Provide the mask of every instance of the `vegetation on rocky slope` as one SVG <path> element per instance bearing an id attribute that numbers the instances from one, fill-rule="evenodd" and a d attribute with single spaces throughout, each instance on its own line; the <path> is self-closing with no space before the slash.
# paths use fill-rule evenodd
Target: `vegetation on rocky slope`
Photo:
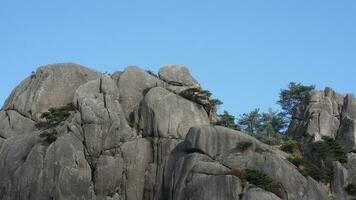
<path id="1" fill-rule="evenodd" d="M 284 191 L 282 184 L 266 174 L 262 171 L 261 170 L 253 169 L 239 170 L 235 169 L 225 174 L 228 175 L 235 176 L 239 178 L 244 182 L 248 181 L 249 183 L 272 193 L 273 193 L 282 198 L 283 196 L 283 189 Z"/>
<path id="2" fill-rule="evenodd" d="M 231 115 L 228 111 L 224 111 L 223 114 L 218 115 L 219 121 L 215 124 L 224 126 L 236 130 L 240 130 L 253 136 L 265 143 L 271 145 L 280 145 L 284 143 L 286 139 L 285 134 L 286 129 L 290 120 L 290 116 L 292 112 L 298 104 L 306 99 L 309 92 L 315 88 L 314 86 L 304 85 L 299 83 L 291 82 L 286 89 L 281 90 L 279 102 L 278 100 L 277 104 L 281 105 L 282 111 L 278 111 L 270 109 L 266 112 L 261 112 L 259 108 L 254 109 L 250 112 L 242 114 L 238 117 Z"/>
<path id="3" fill-rule="evenodd" d="M 325 162 L 339 161 L 341 163 L 346 163 L 348 160 L 347 156 L 344 151 L 343 147 L 333 139 L 329 137 L 324 136 L 321 141 L 319 141 L 312 143 L 311 148 L 312 148 L 312 152 L 316 154 L 316 155 L 319 160 L 323 160 Z"/>
<path id="4" fill-rule="evenodd" d="M 276 181 L 269 176 L 265 174 L 265 173 L 259 170 L 253 169 L 246 169 L 247 175 L 247 180 L 248 182 L 257 186 L 265 190 L 273 193 L 280 197 L 282 196 L 283 187 L 282 184 L 277 181 Z"/>
<path id="5" fill-rule="evenodd" d="M 56 129 L 55 129 L 59 124 L 67 119 L 70 115 L 70 111 L 74 109 L 72 105 L 65 105 L 67 106 L 57 107 L 59 108 L 53 107 L 48 109 L 48 112 L 42 113 L 41 118 L 46 120 L 46 126 L 45 124 L 46 129 L 40 134 L 40 137 L 43 138 L 43 144 L 47 144 L 48 145 L 54 142 L 57 138 L 58 133 Z"/>
<path id="6" fill-rule="evenodd" d="M 331 178 L 332 164 L 333 161 L 338 161 L 342 163 L 347 162 L 347 157 L 341 145 L 333 139 L 329 137 L 323 137 L 321 141 L 314 142 L 310 144 L 306 147 L 308 149 L 308 153 L 302 153 L 301 146 L 297 141 L 288 139 L 280 148 L 281 150 L 291 154 L 291 156 L 287 159 L 293 164 L 298 167 L 299 171 L 305 176 L 310 176 L 319 181 L 329 182 Z"/>

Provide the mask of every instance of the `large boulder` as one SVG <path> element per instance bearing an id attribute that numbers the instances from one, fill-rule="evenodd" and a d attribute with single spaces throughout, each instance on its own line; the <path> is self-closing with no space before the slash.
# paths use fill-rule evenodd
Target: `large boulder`
<path id="1" fill-rule="evenodd" d="M 76 123 L 81 124 L 86 148 L 91 158 L 98 159 L 102 151 L 113 149 L 122 142 L 126 141 L 131 137 L 133 133 L 125 118 L 123 110 L 119 102 L 119 91 L 114 81 L 108 75 L 102 75 L 99 79 L 91 81 L 79 87 L 76 92 L 72 103 L 77 107 L 80 113 L 80 118 Z"/>
<path id="2" fill-rule="evenodd" d="M 356 150 L 356 130 L 355 126 L 356 122 L 356 101 L 353 95 L 349 94 L 345 96 L 337 93 L 330 88 L 327 88 L 323 91 L 312 91 L 307 100 L 298 105 L 293 113 L 292 120 L 287 131 L 287 135 L 299 141 L 305 146 L 312 142 L 320 140 L 325 136 L 333 138 L 343 145 L 346 152 L 350 152 Z"/>
<path id="3" fill-rule="evenodd" d="M 134 121 L 134 111 L 138 109 L 139 104 L 144 97 L 148 90 L 152 88 L 162 84 L 159 79 L 149 74 L 145 71 L 135 66 L 131 66 L 126 68 L 124 72 L 119 75 L 118 81 L 118 85 L 120 96 L 120 104 L 122 105 L 126 118 L 130 121 Z M 113 76 L 118 78 L 118 75 Z"/>
<path id="4" fill-rule="evenodd" d="M 61 132 L 62 136 L 58 138 L 55 142 L 50 145 L 46 151 L 46 155 L 44 161 L 43 168 L 40 174 L 40 178 L 38 197 L 33 199 L 47 200 L 48 199 L 91 199 L 95 198 L 94 187 L 91 168 L 87 160 L 83 151 L 84 147 L 82 142 L 70 132 Z"/>
<path id="5" fill-rule="evenodd" d="M 29 118 L 22 115 L 16 111 L 14 110 L 1 110 L 0 113 L 0 137 L 5 138 L 11 137 L 11 136 L 23 134 L 30 133 L 36 130 L 36 122 Z"/>
<path id="6" fill-rule="evenodd" d="M 242 171 L 248 169 L 255 169 L 260 170 L 275 180 L 281 183 L 282 187 L 276 195 L 266 195 L 269 198 L 276 199 L 277 194 L 280 198 L 285 199 L 298 200 L 302 199 L 306 200 L 313 199 L 329 199 L 322 186 L 310 177 L 305 177 L 297 170 L 295 166 L 288 161 L 285 156 L 272 148 L 243 133 L 226 128 L 217 126 L 200 126 L 191 128 L 183 144 L 171 155 L 167 172 L 171 174 L 166 177 L 171 177 L 172 180 L 166 180 L 165 191 L 169 193 L 164 195 L 164 199 L 189 199 L 186 195 L 188 189 L 185 183 L 192 181 L 192 177 L 196 173 L 195 169 L 204 169 L 202 173 L 206 175 L 213 175 L 230 176 L 234 170 Z M 224 185 L 222 184 L 215 190 L 224 191 Z M 203 162 L 215 163 L 214 165 L 205 163 L 203 167 L 198 167 Z M 244 149 L 240 149 L 242 144 L 250 144 Z M 233 192 L 243 195 L 240 190 L 236 189 Z M 209 184 L 199 186 L 209 189 Z M 258 194 L 248 194 L 247 195 L 255 196 Z M 226 198 L 230 200 L 235 198 Z"/>
<path id="7" fill-rule="evenodd" d="M 52 107 L 56 107 L 65 105 L 71 102 L 77 88 L 88 81 L 96 79 L 100 77 L 100 73 L 94 70 L 72 63 L 63 63 L 61 64 L 45 65 L 37 69 L 36 73 L 32 75 L 20 83 L 11 94 L 6 101 L 2 109 L 5 110 L 14 110 L 22 115 L 35 120 L 39 119 L 41 113 Z"/>
<path id="8" fill-rule="evenodd" d="M 139 112 L 139 128 L 143 131 L 143 135 L 146 136 L 168 138 L 184 139 L 185 135 L 192 126 L 205 125 L 210 124 L 210 122 L 207 114 L 203 107 L 166 90 L 166 89 L 159 87 L 155 87 L 148 92 L 141 105 Z"/>
<path id="9" fill-rule="evenodd" d="M 199 86 L 199 84 L 191 75 L 186 65 L 166 65 L 162 67 L 161 67 L 159 71 L 159 77 L 166 82 L 172 85 L 183 86 Z"/>
<path id="10" fill-rule="evenodd" d="M 245 191 L 242 196 L 243 197 L 242 200 L 275 200 L 279 200 L 281 199 L 274 194 L 266 191 L 265 191 L 260 188 L 253 186 L 250 186 L 246 187 Z"/>
<path id="11" fill-rule="evenodd" d="M 327 136 L 332 138 L 336 138 L 338 130 L 340 123 L 340 118 L 341 110 L 343 103 L 343 96 L 335 92 L 331 88 L 327 88 L 323 91 L 314 91 L 310 93 L 309 99 L 298 106 L 292 117 L 292 121 L 289 127 L 287 134 L 291 137 L 307 142 L 320 140 L 323 136 Z"/>
<path id="12" fill-rule="evenodd" d="M 347 152 L 356 151 L 356 100 L 352 94 L 347 94 L 344 99 L 344 102 L 341 117 L 340 125 L 337 138 L 339 142 L 343 145 L 346 151 Z"/>
<path id="13" fill-rule="evenodd" d="M 40 148 L 37 144 L 39 140 L 38 136 L 34 135 L 26 134 L 28 135 L 20 135 L 12 137 L 4 141 L 0 149 L 0 199 L 6 200 L 17 199 L 23 200 L 28 199 L 36 199 L 36 194 L 38 187 L 39 177 L 43 164 L 43 154 Z"/>
<path id="14" fill-rule="evenodd" d="M 165 178 L 164 173 L 166 170 L 166 163 L 172 151 L 184 138 L 190 128 L 194 126 L 210 124 L 206 111 L 201 106 L 167 90 L 160 87 L 155 87 L 148 91 L 148 92 L 141 103 L 138 115 L 138 123 L 139 127 L 138 128 L 143 137 L 151 138 L 152 151 L 154 160 L 150 165 L 147 179 L 152 180 L 146 184 L 146 194 L 148 199 L 159 199 L 162 192 L 162 186 L 164 178 Z"/>
<path id="15" fill-rule="evenodd" d="M 349 153 L 347 154 L 348 158 L 348 162 L 343 164 L 336 162 L 333 163 L 333 175 L 331 184 L 331 188 L 333 193 L 336 197 L 338 199 L 355 199 L 355 195 L 350 195 L 346 190 L 349 184 L 355 184 L 356 182 L 356 174 L 354 173 L 356 170 L 356 154 L 354 153 Z"/>

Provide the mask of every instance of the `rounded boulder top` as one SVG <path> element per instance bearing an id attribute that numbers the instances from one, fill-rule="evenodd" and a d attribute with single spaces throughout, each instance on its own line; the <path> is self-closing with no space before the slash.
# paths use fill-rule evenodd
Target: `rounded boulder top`
<path id="1" fill-rule="evenodd" d="M 6 101 L 3 107 L 4 110 L 15 110 L 23 115 L 37 120 L 39 114 L 49 109 L 47 108 L 65 105 L 71 102 L 77 88 L 81 85 L 89 81 L 100 78 L 101 73 L 80 65 L 72 63 L 60 63 L 56 64 L 44 65 L 37 69 L 35 73 L 34 73 L 19 84 L 13 91 Z"/>
<path id="2" fill-rule="evenodd" d="M 171 65 L 165 65 L 160 68 L 159 73 L 159 77 L 164 81 L 169 83 L 169 84 L 181 86 L 193 86 L 198 85 L 199 87 L 199 84 L 191 75 L 187 66 L 185 65 L 181 65 L 173 64 Z"/>

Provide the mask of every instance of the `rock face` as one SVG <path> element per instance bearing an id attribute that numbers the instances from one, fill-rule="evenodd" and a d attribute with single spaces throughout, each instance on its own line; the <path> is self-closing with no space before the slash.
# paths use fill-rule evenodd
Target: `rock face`
<path id="1" fill-rule="evenodd" d="M 356 150 L 356 132 L 355 128 L 356 112 L 356 101 L 352 94 L 350 94 L 343 96 L 337 93 L 330 88 L 327 88 L 323 91 L 314 91 L 310 93 L 308 100 L 299 105 L 293 115 L 292 120 L 287 133 L 289 136 L 298 140 L 305 144 L 315 141 L 321 140 L 324 135 L 335 139 L 342 144 L 347 152 L 350 152 Z"/>
<path id="2" fill-rule="evenodd" d="M 164 199 L 188 199 L 198 191 L 190 188 L 198 187 L 202 191 L 209 191 L 216 193 L 210 195 L 209 199 L 244 199 L 257 198 L 265 195 L 267 199 L 324 199 L 328 199 L 323 187 L 310 178 L 306 178 L 299 173 L 295 166 L 288 162 L 286 158 L 270 147 L 245 134 L 223 127 L 207 125 L 198 127 L 191 128 L 183 143 L 171 156 L 168 167 L 171 174 L 167 176 L 171 180 L 166 180 L 165 194 Z M 251 191 L 246 184 L 242 184 L 242 180 L 237 176 L 231 176 L 229 172 L 245 170 L 246 169 L 255 169 L 260 170 L 282 184 L 283 188 L 278 197 L 261 189 L 257 191 Z M 206 176 L 206 180 L 220 177 L 221 183 L 219 188 L 226 189 L 230 192 L 217 192 L 212 184 L 201 184 L 200 177 Z M 245 150 L 237 150 L 238 144 L 249 142 L 252 146 Z M 186 183 L 190 183 L 189 187 Z"/>
<path id="3" fill-rule="evenodd" d="M 14 110 L 22 115 L 34 119 L 39 119 L 39 114 L 47 110 L 48 108 L 53 107 L 62 106 L 71 101 L 77 88 L 81 85 L 91 80 L 97 79 L 100 75 L 100 73 L 85 67 L 76 64 L 68 63 L 63 64 L 45 65 L 37 69 L 36 73 L 26 79 L 14 90 L 6 101 L 2 109 L 5 110 Z"/>
<path id="4" fill-rule="evenodd" d="M 40 67 L 35 73 L 21 83 L 11 94 L 0 112 L 0 200 L 64 200 L 71 199 L 106 200 L 229 200 L 329 199 L 322 185 L 309 177 L 304 177 L 286 158 L 285 154 L 243 133 L 222 127 L 212 125 L 207 113 L 200 102 L 194 102 L 183 95 L 184 91 L 199 87 L 199 83 L 191 76 L 187 67 L 179 65 L 172 65 L 161 67 L 158 78 L 137 67 L 129 67 L 122 71 L 109 76 L 76 64 L 55 64 Z M 300 106 L 290 127 L 289 135 L 304 141 L 318 140 L 321 136 L 326 135 L 336 138 L 344 143 L 350 153 L 354 148 L 354 136 L 355 102 L 351 95 L 344 97 L 328 89 L 323 92 L 315 92 L 308 103 Z M 350 197 L 344 192 L 344 187 L 356 180 L 352 172 L 356 169 L 356 160 L 351 152 L 348 164 L 335 163 L 332 187 L 335 195 L 341 199 Z M 63 106 L 70 104 L 74 108 L 69 111 L 69 117 L 52 127 L 56 135 L 56 139 L 48 143 L 40 136 L 50 129 L 42 123 L 48 123 L 39 117 L 50 108 Z M 249 169 L 256 169 L 264 173 L 280 184 L 274 191 L 268 191 L 252 184 L 240 173 Z M 240 144 L 249 144 L 246 149 L 239 149 Z"/>
<path id="5" fill-rule="evenodd" d="M 167 82 L 170 84 L 180 86 L 188 86 L 199 85 L 197 81 L 190 75 L 188 68 L 184 65 L 165 65 L 167 66 L 163 66 L 159 71 L 159 77 L 166 82 Z"/>
<path id="6" fill-rule="evenodd" d="M 356 196 L 349 195 L 345 189 L 348 185 L 356 183 L 356 177 L 353 176 L 356 169 L 356 157 L 354 153 L 356 150 L 356 100 L 352 94 L 342 95 L 337 93 L 330 88 L 327 88 L 323 91 L 314 91 L 310 93 L 308 100 L 298 105 L 293 117 L 287 133 L 289 136 L 297 140 L 302 144 L 306 145 L 315 141 L 321 140 L 324 135 L 335 139 L 339 143 L 341 144 L 348 156 L 348 162 L 344 164 L 338 162 L 334 162 L 332 167 L 333 169 L 331 185 L 331 189 L 336 199 L 354 199 Z"/>

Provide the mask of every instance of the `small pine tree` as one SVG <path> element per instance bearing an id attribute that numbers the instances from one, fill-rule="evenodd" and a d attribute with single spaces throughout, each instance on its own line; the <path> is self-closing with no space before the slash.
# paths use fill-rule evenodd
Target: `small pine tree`
<path id="1" fill-rule="evenodd" d="M 224 111 L 224 113 L 220 115 L 219 116 L 220 119 L 217 123 L 216 121 L 216 125 L 224 126 L 232 129 L 240 131 L 241 129 L 241 127 L 237 124 L 235 122 L 235 118 L 234 116 L 229 114 L 228 111 Z"/>

